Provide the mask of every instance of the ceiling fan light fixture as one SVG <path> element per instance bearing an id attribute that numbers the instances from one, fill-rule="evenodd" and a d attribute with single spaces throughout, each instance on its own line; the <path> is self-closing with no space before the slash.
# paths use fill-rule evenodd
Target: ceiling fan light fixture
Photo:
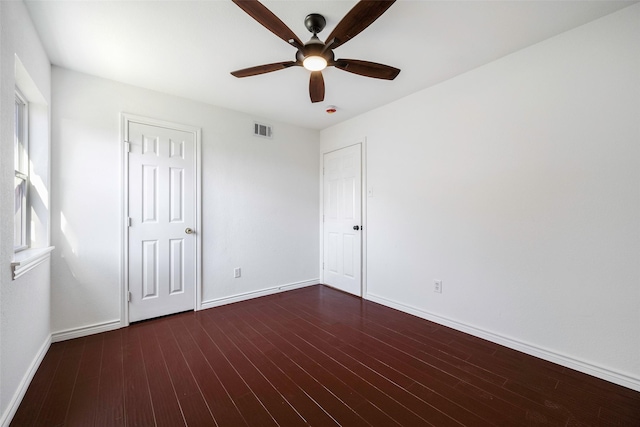
<path id="1" fill-rule="evenodd" d="M 325 69 L 327 65 L 327 60 L 320 56 L 308 56 L 303 60 L 303 64 L 304 68 L 310 71 L 320 71 Z"/>
<path id="2" fill-rule="evenodd" d="M 325 84 L 322 72 L 328 65 L 351 73 L 373 78 L 393 80 L 401 70 L 387 65 L 366 61 L 350 59 L 340 59 L 336 61 L 333 50 L 352 39 L 380 17 L 396 0 L 366 0 L 360 1 L 340 20 L 324 43 L 317 36 L 324 28 L 326 24 L 326 19 L 318 13 L 309 14 L 305 19 L 305 27 L 312 33 L 312 37 L 307 43 L 303 43 L 290 28 L 258 0 L 231 0 L 238 6 L 265 28 L 296 49 L 295 60 L 261 65 L 230 72 L 234 76 L 240 78 L 273 72 L 295 66 L 301 66 L 310 71 L 309 84 L 309 94 L 311 103 L 324 102 Z"/>

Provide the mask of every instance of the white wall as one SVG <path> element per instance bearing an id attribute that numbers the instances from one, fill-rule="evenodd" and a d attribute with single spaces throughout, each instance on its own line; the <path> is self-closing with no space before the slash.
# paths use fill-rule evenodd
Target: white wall
<path id="1" fill-rule="evenodd" d="M 274 123 L 274 137 L 270 140 L 252 136 L 255 117 L 54 67 L 52 74 L 52 180 L 54 184 L 52 206 L 52 241 L 58 248 L 52 259 L 52 328 L 54 334 L 95 325 L 101 326 L 120 319 L 121 253 L 121 188 L 120 113 L 124 112 L 202 128 L 203 210 L 203 300 L 206 306 L 227 302 L 242 294 L 247 297 L 285 285 L 318 283 L 318 188 L 317 184 L 319 133 L 280 123 Z M 242 278 L 233 279 L 234 267 L 242 267 Z"/>
<path id="2" fill-rule="evenodd" d="M 321 132 L 321 152 L 367 137 L 367 186 L 373 190 L 373 197 L 367 199 L 367 297 L 640 390 L 640 44 L 640 5 L 636 5 L 538 44 L 396 102 Z M 443 280 L 443 294 L 433 293 L 433 279 Z"/>
<path id="3" fill-rule="evenodd" d="M 47 246 L 49 175 L 48 143 L 49 137 L 47 105 L 50 105 L 50 65 L 28 15 L 23 3 L 18 2 L 0 2 L 0 172 L 0 399 L 0 425 L 5 425 L 11 418 L 42 356 L 47 349 L 50 341 L 50 265 L 47 261 L 13 281 L 10 265 L 13 258 L 13 220 L 14 174 L 13 159 L 14 105 L 16 78 L 16 55 L 22 64 L 21 71 L 28 73 L 21 83 L 28 85 L 28 97 L 37 97 L 40 105 L 34 109 L 39 125 L 37 129 L 31 129 L 31 136 L 38 139 L 30 149 L 38 163 L 30 176 L 36 181 L 38 189 L 31 188 L 32 196 L 38 196 L 38 202 L 33 206 L 37 211 L 33 218 L 38 237 L 38 245 Z"/>

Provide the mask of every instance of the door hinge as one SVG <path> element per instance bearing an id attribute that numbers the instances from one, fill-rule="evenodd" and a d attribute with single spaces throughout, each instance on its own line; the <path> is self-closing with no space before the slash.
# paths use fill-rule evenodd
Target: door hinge
<path id="1" fill-rule="evenodd" d="M 127 295 L 127 301 L 130 302 L 131 302 L 132 296 L 131 292 L 128 292 Z"/>
<path id="2" fill-rule="evenodd" d="M 131 151 L 131 145 L 128 141 L 124 141 L 124 148 L 125 152 L 130 153 Z"/>
<path id="3" fill-rule="evenodd" d="M 127 226 L 130 227 L 132 226 L 132 219 L 133 218 L 129 217 L 127 219 Z"/>

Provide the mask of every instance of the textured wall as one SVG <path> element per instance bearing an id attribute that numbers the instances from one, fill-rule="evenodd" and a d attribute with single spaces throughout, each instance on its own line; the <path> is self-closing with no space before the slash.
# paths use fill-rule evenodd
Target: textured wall
<path id="1" fill-rule="evenodd" d="M 640 224 L 640 125 L 640 5 L 635 5 L 506 57 L 347 122 L 322 131 L 321 144 L 323 150 L 367 136 L 367 180 L 374 197 L 367 198 L 368 297 L 427 317 L 439 319 L 525 350 L 616 379 L 623 384 L 640 388 Z M 443 294 L 433 293 L 433 279 L 443 280 Z"/>
<path id="2" fill-rule="evenodd" d="M 48 219 L 48 155 L 49 130 L 46 123 L 48 119 L 46 112 L 42 114 L 50 98 L 50 65 L 22 2 L 3 2 L 0 6 L 0 68 L 0 297 L 0 424 L 6 421 L 28 384 L 29 377 L 42 351 L 46 349 L 50 335 L 50 296 L 49 261 L 45 262 L 16 280 L 12 280 L 10 265 L 13 258 L 13 241 L 14 173 L 13 158 L 14 106 L 16 79 L 16 56 L 24 67 L 18 67 L 29 75 L 22 75 L 25 95 L 42 103 L 36 110 L 42 120 L 38 129 L 31 132 L 33 137 L 38 136 L 38 144 L 33 143 L 34 157 L 39 163 L 31 176 L 38 185 L 37 194 L 39 203 L 34 206 L 40 216 L 39 220 L 34 216 L 42 240 L 38 242 L 41 246 L 46 246 Z"/>
<path id="3" fill-rule="evenodd" d="M 58 249 L 52 260 L 52 329 L 54 333 L 120 319 L 122 174 L 120 139 L 120 113 L 124 112 L 202 128 L 202 186 L 203 302 L 318 278 L 318 187 L 317 182 L 319 133 L 275 122 L 273 140 L 253 137 L 253 117 L 243 114 L 54 67 L 52 82 L 52 148 L 53 191 L 52 210 L 52 239 Z M 233 279 L 234 267 L 242 267 L 242 278 Z"/>

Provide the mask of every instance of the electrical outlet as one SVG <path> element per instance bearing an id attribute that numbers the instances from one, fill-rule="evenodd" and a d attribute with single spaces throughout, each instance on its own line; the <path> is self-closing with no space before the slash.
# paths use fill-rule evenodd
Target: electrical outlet
<path id="1" fill-rule="evenodd" d="M 438 293 L 442 293 L 442 280 L 434 280 L 434 292 Z"/>
<path id="2" fill-rule="evenodd" d="M 241 268 L 235 268 L 234 271 L 234 278 L 240 278 L 241 276 Z"/>

